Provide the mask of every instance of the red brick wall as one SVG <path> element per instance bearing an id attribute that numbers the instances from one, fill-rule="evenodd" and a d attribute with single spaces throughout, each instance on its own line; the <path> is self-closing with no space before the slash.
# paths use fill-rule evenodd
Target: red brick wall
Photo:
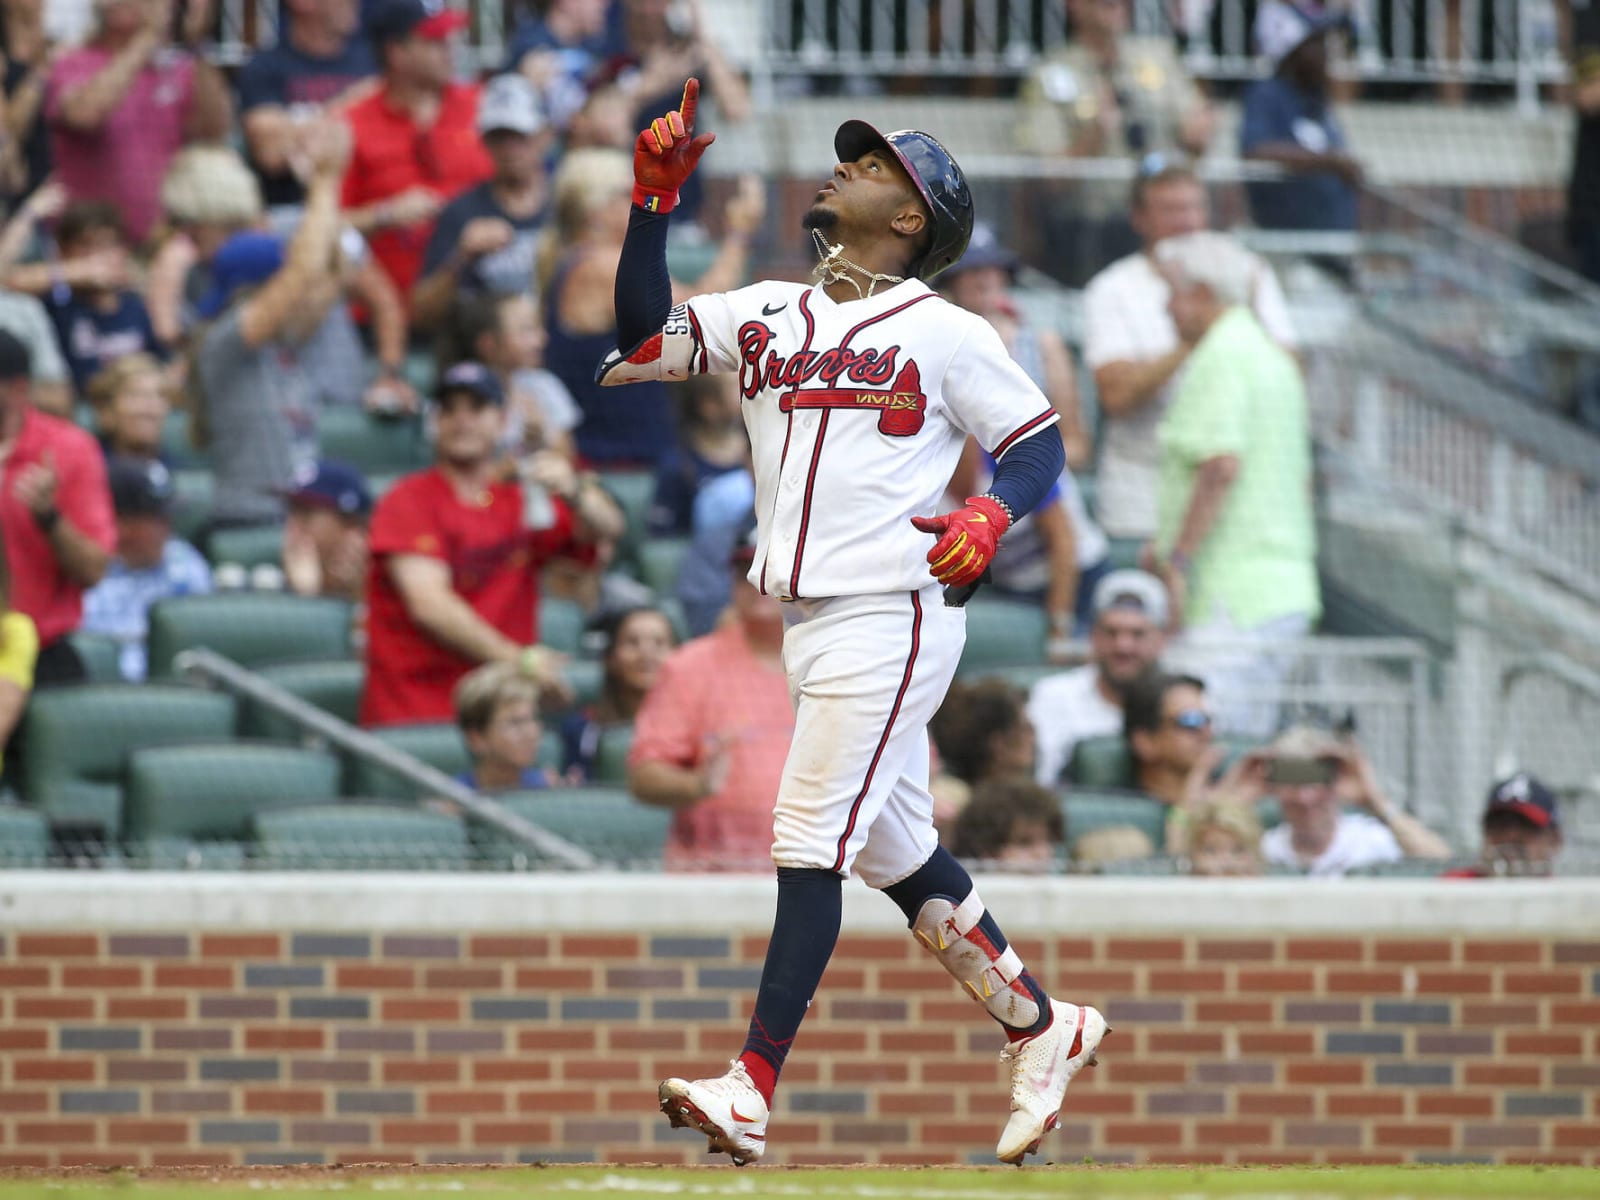
<path id="1" fill-rule="evenodd" d="M 450 1160 L 701 1161 L 704 1139 L 668 1130 L 654 1109 L 654 1082 L 665 1073 L 719 1073 L 738 1046 L 765 939 L 749 935 L 579 934 L 19 932 L 0 934 L 0 1164 Z M 1065 996 L 1102 1005 L 1115 1027 L 1099 1066 L 1075 1083 L 1051 1155 L 1105 1161 L 1392 1162 L 1466 1158 L 1600 1164 L 1600 940 L 1300 936 L 1113 936 L 1015 940 L 1026 960 Z M 907 935 L 846 936 L 786 1071 L 770 1135 L 776 1161 L 987 1162 L 1006 1110 L 996 1030 Z"/>

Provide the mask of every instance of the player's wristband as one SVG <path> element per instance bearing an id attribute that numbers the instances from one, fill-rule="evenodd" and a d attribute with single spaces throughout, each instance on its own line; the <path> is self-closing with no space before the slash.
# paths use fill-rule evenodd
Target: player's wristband
<path id="1" fill-rule="evenodd" d="M 632 203 L 647 212 L 659 214 L 666 214 L 676 207 L 679 197 L 678 190 L 668 192 L 649 188 L 635 182 L 632 193 Z"/>

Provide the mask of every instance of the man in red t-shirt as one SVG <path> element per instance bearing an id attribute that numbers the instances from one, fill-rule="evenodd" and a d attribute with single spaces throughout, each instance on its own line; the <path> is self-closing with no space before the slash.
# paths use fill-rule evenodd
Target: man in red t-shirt
<path id="1" fill-rule="evenodd" d="M 562 455 L 547 451 L 530 457 L 518 469 L 523 482 L 506 480 L 495 450 L 505 422 L 505 396 L 495 375 L 480 363 L 464 362 L 445 372 L 435 397 L 437 465 L 401 479 L 378 504 L 371 522 L 368 630 L 368 670 L 359 716 L 364 725 L 453 720 L 452 691 L 458 680 L 479 663 L 511 660 L 557 696 L 566 690 L 559 657 L 537 646 L 538 571 L 545 562 L 560 555 L 595 562 L 598 544 L 620 537 L 626 523 L 618 506 L 590 474 L 577 474 Z"/>
<path id="2" fill-rule="evenodd" d="M 27 348 L 11 334 L 0 329 L 0 532 L 11 574 L 10 607 L 29 616 L 36 626 L 41 647 L 35 671 L 35 687 L 83 679 L 84 667 L 65 636 L 81 623 L 83 592 L 103 577 L 116 545 L 116 528 L 103 454 L 91 436 L 73 424 L 35 409 L 30 398 L 31 361 Z"/>
<path id="3" fill-rule="evenodd" d="M 440 0 L 382 0 L 368 24 L 380 62 L 381 84 L 373 94 L 351 105 L 345 114 L 354 136 L 354 149 L 344 181 L 342 203 L 348 220 L 369 239 L 374 255 L 403 295 L 410 296 L 437 214 L 448 199 L 493 175 L 493 164 L 482 145 L 476 127 L 479 88 L 452 81 L 452 36 L 467 24 L 467 14 L 446 7 Z"/>

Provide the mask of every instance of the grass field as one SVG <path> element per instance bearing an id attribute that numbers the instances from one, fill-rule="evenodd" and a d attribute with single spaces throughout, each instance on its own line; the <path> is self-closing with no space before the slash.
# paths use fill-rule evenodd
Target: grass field
<path id="1" fill-rule="evenodd" d="M 301 1168 L 143 1173 L 86 1170 L 0 1176 L 0 1200 L 238 1200 L 252 1192 L 284 1191 L 299 1197 L 338 1196 L 343 1200 L 399 1194 L 455 1200 L 552 1197 L 627 1196 L 731 1197 L 740 1200 L 812 1197 L 852 1200 L 1226 1200 L 1236 1197 L 1264 1200 L 1586 1200 L 1600 1193 L 1600 1181 L 1592 1169 L 1519 1167 L 1174 1168 L 1071 1167 L 898 1169 L 856 1168 L 789 1169 L 560 1167 L 463 1172 L 432 1170 L 404 1171 Z"/>

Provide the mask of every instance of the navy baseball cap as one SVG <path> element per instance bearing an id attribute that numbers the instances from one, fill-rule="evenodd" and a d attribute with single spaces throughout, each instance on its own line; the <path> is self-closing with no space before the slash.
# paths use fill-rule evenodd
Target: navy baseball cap
<path id="1" fill-rule="evenodd" d="M 202 320 L 212 320 L 223 312 L 236 292 L 242 289 L 262 285 L 282 268 L 285 260 L 284 243 L 274 233 L 247 231 L 236 234 L 223 243 L 212 263 L 212 284 L 195 307 Z"/>
<path id="2" fill-rule="evenodd" d="M 373 499 L 364 479 L 357 468 L 336 460 L 322 459 L 299 472 L 294 485 L 282 493 L 290 504 L 326 508 L 345 516 L 367 516 L 373 508 Z"/>
<path id="3" fill-rule="evenodd" d="M 1560 828 L 1559 809 L 1555 793 L 1530 773 L 1520 772 L 1494 784 L 1489 794 L 1483 816 L 1485 821 L 1498 813 L 1513 814 L 1537 828 Z"/>
<path id="4" fill-rule="evenodd" d="M 998 267 L 1014 279 L 1020 267 L 1020 259 L 1001 242 L 993 227 L 984 222 L 975 223 L 966 251 L 958 261 L 944 271 L 945 280 L 956 277 L 963 271 L 993 267 Z"/>
<path id="5" fill-rule="evenodd" d="M 466 392 L 488 403 L 503 407 L 505 400 L 504 391 L 498 379 L 492 371 L 481 363 L 474 361 L 462 361 L 452 366 L 440 377 L 433 396 L 436 402 L 448 394 Z"/>
<path id="6" fill-rule="evenodd" d="M 115 513 L 119 516 L 169 516 L 175 499 L 175 484 L 169 469 L 157 460 L 140 459 L 129 456 L 113 456 L 107 463 L 108 482 Z"/>
<path id="7" fill-rule="evenodd" d="M 451 8 L 441 0 L 381 0 L 367 20 L 367 29 L 372 39 L 380 45 L 414 35 L 434 40 L 441 40 L 469 25 L 469 17 L 465 12 Z"/>

